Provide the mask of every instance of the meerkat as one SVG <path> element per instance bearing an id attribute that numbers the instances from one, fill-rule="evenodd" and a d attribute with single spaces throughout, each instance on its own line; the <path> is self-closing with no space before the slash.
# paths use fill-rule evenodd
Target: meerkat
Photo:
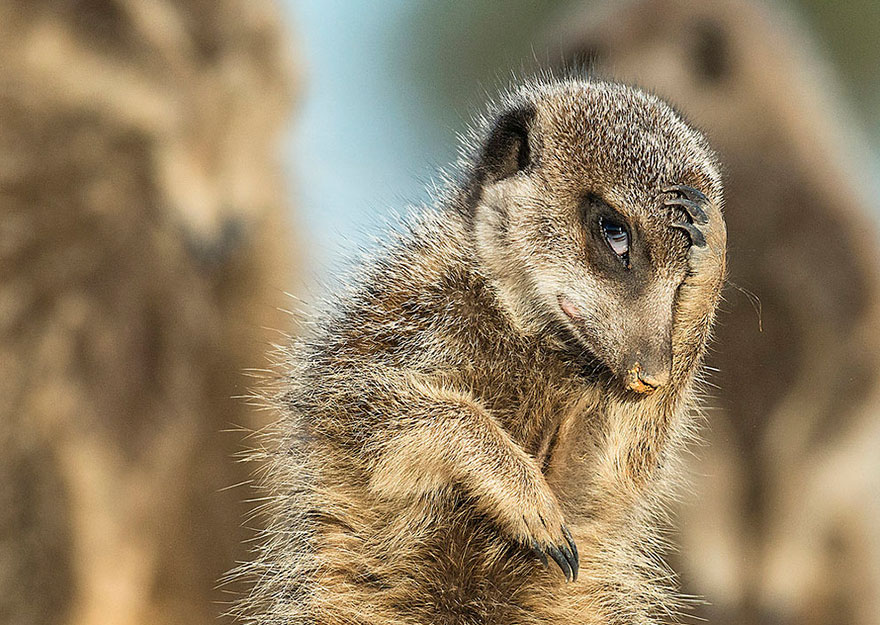
<path id="1" fill-rule="evenodd" d="M 268 452 L 267 487 L 273 516 L 258 558 L 246 571 L 257 581 L 242 609 L 247 622 L 262 624 L 657 623 L 673 611 L 658 554 L 657 525 L 688 429 L 695 382 L 724 277 L 726 238 L 719 167 L 705 139 L 659 99 L 633 88 L 604 82 L 550 80 L 516 88 L 473 134 L 472 155 L 435 205 L 414 215 L 359 273 L 350 290 L 317 321 L 314 335 L 289 347 L 276 401 L 283 414 Z"/>
<path id="2" fill-rule="evenodd" d="M 704 435 L 708 442 L 689 463 L 694 494 L 679 505 L 676 542 L 682 545 L 674 561 L 687 591 L 707 601 L 696 611 L 712 623 L 776 623 L 869 625 L 880 622 L 880 535 L 876 494 L 880 485 L 880 310 L 877 231 L 870 218 L 877 210 L 864 191 L 870 188 L 858 137 L 842 121 L 844 108 L 835 96 L 835 78 L 809 48 L 809 36 L 787 15 L 745 0 L 648 0 L 610 5 L 565 17 L 551 37 L 568 60 L 587 65 L 596 74 L 641 83 L 672 102 L 706 132 L 725 165 L 725 212 L 731 240 L 730 283 L 742 289 L 729 288 L 719 317 L 716 343 L 707 364 L 717 369 L 708 379 L 717 386 Z"/>
<path id="3" fill-rule="evenodd" d="M 242 449 L 241 435 L 223 430 L 258 427 L 262 421 L 239 399 L 251 382 L 244 369 L 265 366 L 264 352 L 277 335 L 261 328 L 285 329 L 284 290 L 290 290 L 287 215 L 279 146 L 297 82 L 274 4 L 261 0 L 88 0 L 6 0 L 0 4 L 0 315 L 0 620 L 7 625 L 214 624 L 229 598 L 215 587 L 217 579 L 247 555 L 244 490 L 229 488 L 248 480 L 250 471 L 232 457 Z"/>

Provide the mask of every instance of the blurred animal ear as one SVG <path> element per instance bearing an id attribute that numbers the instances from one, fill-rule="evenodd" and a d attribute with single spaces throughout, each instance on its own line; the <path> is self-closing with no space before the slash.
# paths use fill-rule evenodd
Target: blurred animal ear
<path id="1" fill-rule="evenodd" d="M 479 182 L 483 184 L 500 181 L 526 169 L 532 162 L 532 150 L 530 144 L 530 137 L 536 113 L 534 107 L 526 105 L 506 111 L 497 118 L 482 148 L 477 174 Z"/>
<path id="2" fill-rule="evenodd" d="M 693 30 L 695 34 L 693 38 L 694 46 L 692 56 L 696 73 L 701 80 L 712 83 L 718 83 L 725 79 L 730 73 L 731 68 L 728 36 L 724 29 L 723 25 L 710 20 L 703 20 L 696 24 Z"/>

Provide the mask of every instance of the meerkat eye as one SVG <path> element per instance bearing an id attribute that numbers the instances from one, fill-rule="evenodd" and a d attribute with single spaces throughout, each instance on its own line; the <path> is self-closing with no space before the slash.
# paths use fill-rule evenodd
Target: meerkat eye
<path id="1" fill-rule="evenodd" d="M 600 227 L 606 240 L 612 251 L 628 264 L 629 240 L 629 235 L 625 227 L 621 224 L 615 221 L 604 218 L 600 218 Z"/>

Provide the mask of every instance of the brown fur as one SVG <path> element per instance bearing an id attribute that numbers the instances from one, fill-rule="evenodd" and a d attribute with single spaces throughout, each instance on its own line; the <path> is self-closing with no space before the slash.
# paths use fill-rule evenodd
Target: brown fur
<path id="1" fill-rule="evenodd" d="M 745 294 L 730 288 L 719 318 L 718 340 L 709 364 L 720 370 L 710 378 L 719 389 L 707 432 L 708 443 L 691 465 L 696 491 L 680 514 L 681 553 L 678 564 L 687 590 L 705 597 L 711 605 L 699 611 L 713 623 L 875 624 L 880 621 L 880 535 L 876 499 L 880 469 L 880 424 L 876 412 L 880 395 L 880 308 L 876 230 L 866 217 L 875 211 L 867 200 L 858 139 L 841 124 L 842 109 L 834 96 L 834 78 L 805 46 L 808 37 L 785 17 L 744 0 L 644 0 L 569 18 L 554 36 L 568 56 L 591 62 L 600 74 L 640 83 L 667 97 L 699 124 L 718 148 L 726 168 L 726 215 L 730 227 L 731 282 L 754 294 L 760 308 Z"/>
<path id="2" fill-rule="evenodd" d="M 9 0 L 0 4 L 0 282 L 0 619 L 9 625 L 214 623 L 221 608 L 215 580 L 241 557 L 243 490 L 220 491 L 249 477 L 230 457 L 240 446 L 237 435 L 220 433 L 233 426 L 255 426 L 252 415 L 233 396 L 245 393 L 244 367 L 260 366 L 266 337 L 259 327 L 284 323 L 275 310 L 287 281 L 278 142 L 289 99 L 289 72 L 272 5 L 256 1 L 187 2 Z"/>
<path id="3" fill-rule="evenodd" d="M 628 88 L 605 83 L 553 82 L 518 89 L 474 135 L 474 158 L 462 163 L 462 176 L 436 204 L 413 219 L 358 274 L 348 294 L 335 299 L 309 339 L 288 348 L 276 401 L 283 415 L 265 450 L 271 526 L 254 564 L 243 570 L 255 579 L 255 589 L 242 608 L 249 622 L 262 624 L 439 624 L 658 623 L 675 610 L 662 579 L 656 527 L 688 428 L 693 379 L 705 347 L 723 275 L 725 251 L 718 168 L 704 140 L 659 100 Z M 694 185 L 707 194 L 707 245 L 697 249 L 671 223 L 682 216 L 663 204 L 665 186 L 676 183 Z M 595 232 L 591 210 L 612 211 L 632 227 L 631 267 L 627 269 Z M 580 577 L 568 585 L 552 560 L 546 569 L 529 544 L 547 553 L 566 548 L 566 526 L 580 549 Z M 632 358 L 641 358 L 662 383 L 653 394 L 641 395 L 628 388 Z M 567 298 L 575 318 L 561 310 L 559 297 Z"/>

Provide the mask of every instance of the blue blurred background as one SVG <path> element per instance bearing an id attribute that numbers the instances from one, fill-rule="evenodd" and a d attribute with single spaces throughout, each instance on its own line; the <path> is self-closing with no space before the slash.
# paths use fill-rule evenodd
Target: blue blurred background
<path id="1" fill-rule="evenodd" d="M 406 60 L 395 54 L 394 40 L 404 28 L 413 3 L 390 0 L 360 3 L 288 0 L 288 14 L 302 42 L 306 71 L 304 102 L 291 132 L 289 163 L 302 234 L 314 270 L 326 275 L 327 265 L 347 256 L 346 250 L 365 243 L 377 229 L 383 215 L 406 204 L 426 200 L 425 183 L 435 173 L 436 167 L 454 153 L 454 144 L 447 139 L 456 129 L 439 126 L 424 117 L 422 96 L 406 76 Z"/>

